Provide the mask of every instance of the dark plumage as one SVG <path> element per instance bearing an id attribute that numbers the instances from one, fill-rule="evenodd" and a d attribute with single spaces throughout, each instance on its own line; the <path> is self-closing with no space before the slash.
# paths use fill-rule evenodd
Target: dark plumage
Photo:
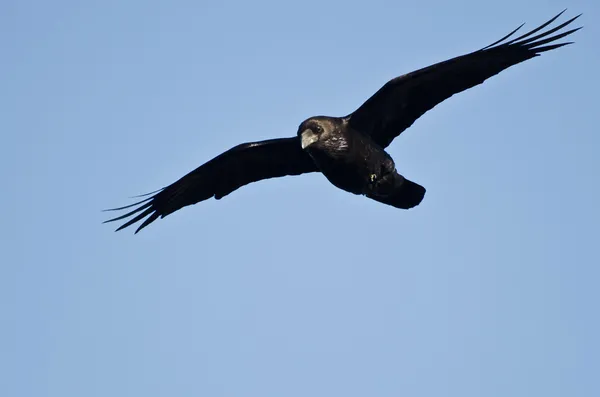
<path id="1" fill-rule="evenodd" d="M 244 185 L 264 179 L 321 171 L 333 185 L 351 193 L 364 195 L 374 200 L 397 208 L 408 209 L 418 205 L 424 197 L 425 188 L 405 178 L 397 172 L 393 159 L 384 149 L 399 135 L 424 113 L 451 96 L 482 83 L 507 68 L 573 42 L 550 44 L 582 28 L 576 28 L 552 35 L 578 18 L 581 14 L 545 32 L 535 35 L 562 15 L 563 11 L 549 21 L 522 36 L 507 41 L 522 25 L 503 38 L 480 50 L 442 62 L 392 79 L 356 110 L 345 117 L 312 117 L 301 123 L 296 137 L 275 139 L 238 145 L 214 158 L 170 185 L 147 195 L 151 196 L 139 202 L 111 210 L 121 210 L 140 205 L 126 214 L 106 221 L 110 222 L 134 216 L 116 230 L 119 230 L 148 217 L 137 229 L 136 233 L 160 217 L 164 217 L 184 207 L 213 197 L 220 199 Z"/>

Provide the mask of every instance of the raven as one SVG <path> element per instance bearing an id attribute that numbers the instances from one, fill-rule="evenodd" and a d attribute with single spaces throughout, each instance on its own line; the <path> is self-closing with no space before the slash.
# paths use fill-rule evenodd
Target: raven
<path id="1" fill-rule="evenodd" d="M 166 187 L 138 197 L 151 196 L 143 200 L 127 206 L 111 209 L 106 211 L 122 210 L 138 205 L 134 210 L 105 222 L 112 222 L 136 215 L 119 227 L 117 231 L 129 226 L 148 216 L 135 232 L 136 233 L 160 217 L 164 217 L 182 208 L 211 198 L 220 199 L 244 185 L 265 179 L 316 172 L 321 172 L 335 186 L 350 193 L 357 194 L 400 209 L 407 209 L 417 206 L 425 196 L 425 188 L 407 179 L 397 172 L 393 159 L 384 149 L 399 135 L 427 111 L 453 95 L 480 84 L 489 78 L 512 66 L 573 42 L 557 43 L 553 42 L 578 31 L 581 27 L 551 35 L 578 19 L 580 14 L 557 26 L 535 35 L 552 23 L 567 10 L 564 10 L 549 21 L 527 33 L 507 41 L 523 24 L 501 39 L 479 50 L 432 65 L 395 78 L 389 81 L 355 111 L 344 117 L 313 116 L 300 124 L 296 136 L 240 144 L 217 156 Z"/>

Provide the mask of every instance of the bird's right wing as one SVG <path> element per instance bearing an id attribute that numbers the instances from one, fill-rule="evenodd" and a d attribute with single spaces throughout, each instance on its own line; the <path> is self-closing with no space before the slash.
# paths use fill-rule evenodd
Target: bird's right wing
<path id="1" fill-rule="evenodd" d="M 140 205 L 135 209 L 121 216 L 105 221 L 104 223 L 119 220 L 136 215 L 116 230 L 120 230 L 150 215 L 137 229 L 136 233 L 154 221 L 160 216 L 162 218 L 186 206 L 195 204 L 213 197 L 219 199 L 247 184 L 265 179 L 314 172 L 319 171 L 310 157 L 302 148 L 298 137 L 265 140 L 260 142 L 245 143 L 236 146 L 221 154 L 192 171 L 174 183 L 157 191 L 146 194 L 152 196 L 133 204 L 123 207 L 107 210 L 110 211 L 121 210 Z"/>
<path id="2" fill-rule="evenodd" d="M 389 81 L 354 112 L 346 117 L 353 128 L 369 135 L 381 146 L 385 148 L 400 134 L 426 112 L 453 95 L 482 83 L 487 79 L 507 68 L 534 57 L 543 52 L 561 47 L 570 43 L 553 43 L 581 28 L 577 28 L 551 35 L 575 21 L 579 15 L 559 25 L 540 34 L 534 35 L 557 19 L 564 11 L 546 23 L 521 36 L 506 42 L 521 26 L 500 40 L 480 50 L 444 61 L 395 78 Z"/>

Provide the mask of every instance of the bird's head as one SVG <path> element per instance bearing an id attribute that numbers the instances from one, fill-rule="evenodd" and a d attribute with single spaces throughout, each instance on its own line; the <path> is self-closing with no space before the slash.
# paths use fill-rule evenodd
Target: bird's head
<path id="1" fill-rule="evenodd" d="M 300 138 L 302 149 L 306 149 L 312 145 L 318 146 L 333 138 L 338 127 L 338 123 L 336 119 L 323 116 L 319 116 L 310 118 L 301 123 L 297 133 Z"/>

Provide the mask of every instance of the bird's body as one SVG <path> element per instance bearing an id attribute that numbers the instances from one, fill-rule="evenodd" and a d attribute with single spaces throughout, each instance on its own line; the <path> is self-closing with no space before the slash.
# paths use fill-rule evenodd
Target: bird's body
<path id="1" fill-rule="evenodd" d="M 377 170 L 384 161 L 393 165 L 393 160 L 367 136 L 348 127 L 347 121 L 341 118 L 325 117 L 311 118 L 299 128 L 299 133 L 301 144 L 313 160 L 320 172 L 335 186 L 350 193 L 359 194 L 365 194 L 369 186 L 369 177 L 373 174 L 378 174 L 382 171 Z M 307 144 L 302 136 L 303 131 L 317 138 L 314 128 L 319 128 L 319 124 L 324 125 L 325 131 L 320 138 L 311 143 Z"/>
<path id="2" fill-rule="evenodd" d="M 321 116 L 312 118 L 302 123 L 298 131 L 301 141 L 301 145 L 311 157 L 319 170 L 334 186 L 351 193 L 381 200 L 390 200 L 392 195 L 401 191 L 406 187 L 405 180 L 396 170 L 394 161 L 388 153 L 369 136 L 352 128 L 347 118 L 341 118 Z M 419 187 L 411 196 L 411 202 L 405 200 L 401 203 L 395 201 L 389 204 L 400 208 L 407 209 L 416 205 L 423 199 L 425 188 Z M 316 132 L 320 127 L 322 130 L 320 138 Z"/>
<path id="3" fill-rule="evenodd" d="M 521 26 L 500 40 L 482 49 L 392 79 L 352 113 L 344 117 L 313 116 L 300 124 L 296 136 L 241 144 L 217 156 L 170 185 L 141 201 L 127 206 L 113 209 L 120 210 L 141 204 L 135 209 L 108 222 L 136 215 L 116 230 L 120 230 L 147 217 L 135 233 L 147 226 L 159 217 L 164 217 L 186 206 L 192 205 L 212 197 L 220 199 L 246 184 L 269 178 L 320 172 L 335 186 L 347 192 L 368 197 L 373 200 L 398 208 L 408 209 L 420 204 L 425 194 L 425 188 L 398 173 L 393 159 L 385 150 L 392 141 L 426 112 L 453 95 L 480 84 L 509 67 L 571 43 L 549 44 L 580 29 L 572 29 L 552 36 L 551 34 L 572 23 L 579 15 L 545 32 L 534 35 L 555 21 L 564 11 L 549 21 L 520 37 L 507 41 Z"/>

